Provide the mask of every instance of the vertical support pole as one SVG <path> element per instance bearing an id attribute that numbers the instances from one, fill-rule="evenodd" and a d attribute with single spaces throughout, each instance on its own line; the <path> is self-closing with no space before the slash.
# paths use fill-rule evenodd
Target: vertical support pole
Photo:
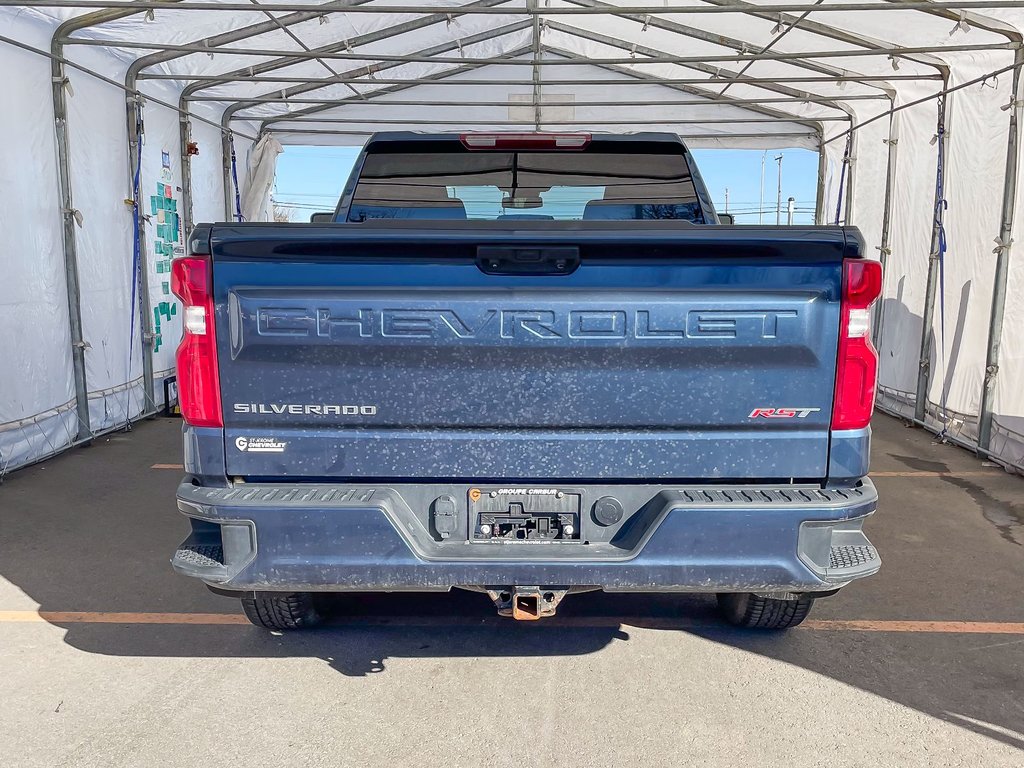
<path id="1" fill-rule="evenodd" d="M 815 224 L 820 226 L 826 224 L 825 195 L 826 190 L 827 160 L 823 135 L 820 131 L 819 134 L 819 143 L 817 185 L 816 193 L 815 214 Z"/>
<path id="2" fill-rule="evenodd" d="M 234 210 L 234 206 L 233 187 L 231 169 L 231 151 L 230 128 L 222 126 L 222 166 L 225 221 L 228 222 L 235 221 Z"/>
<path id="3" fill-rule="evenodd" d="M 191 125 L 187 100 L 181 99 L 179 103 L 179 135 L 181 170 L 182 231 L 187 249 L 189 235 L 192 229 L 193 223 L 192 176 L 191 167 L 192 157 L 189 153 L 188 146 L 191 141 Z"/>
<path id="4" fill-rule="evenodd" d="M 922 332 L 920 344 L 919 369 L 916 391 L 915 412 L 915 419 L 923 423 L 927 412 L 927 399 L 931 373 L 931 365 L 930 361 L 933 347 L 932 332 L 932 318 L 934 313 L 940 266 L 940 242 L 944 213 L 942 204 L 943 192 L 937 182 L 933 211 L 934 216 L 922 324 Z M 951 94 L 945 93 L 938 100 L 938 115 L 936 147 L 937 158 L 944 158 L 946 136 L 949 126 Z M 949 87 L 947 74 L 943 81 L 943 91 Z M 943 166 L 942 171 L 944 177 L 942 187 L 944 187 L 946 170 Z"/>
<path id="5" fill-rule="evenodd" d="M 126 104 L 128 147 L 128 180 L 131 197 L 140 211 L 138 226 L 139 267 L 137 278 L 137 289 L 139 305 L 141 346 L 143 367 L 144 412 L 148 413 L 155 410 L 153 350 L 155 336 L 153 329 L 152 311 L 149 290 L 149 269 L 145 221 L 142 216 L 142 199 L 136 199 L 136 195 L 142 198 L 141 180 L 138 190 L 135 184 L 136 174 L 141 173 L 141 149 L 143 138 L 140 127 L 142 123 L 143 99 L 136 93 L 128 93 Z M 134 91 L 135 81 L 132 77 L 130 82 L 125 83 Z"/>
<path id="6" fill-rule="evenodd" d="M 1020 177 L 1020 127 L 1024 117 L 1024 50 L 1018 48 L 1015 52 L 1015 68 L 1013 72 L 1007 151 L 1000 230 L 996 252 L 997 256 L 990 316 L 985 373 L 979 420 L 979 448 L 985 451 L 990 450 L 993 415 L 993 404 L 996 380 L 999 368 L 999 358 L 1004 316 L 1016 201 L 1016 192 Z"/>
<path id="7" fill-rule="evenodd" d="M 855 180 L 858 136 L 855 126 L 851 124 L 851 129 L 849 149 L 849 153 L 846 162 L 847 167 L 843 225 L 849 226 L 853 226 Z"/>
<path id="8" fill-rule="evenodd" d="M 88 346 L 83 337 L 76 236 L 76 212 L 74 208 L 70 172 L 70 158 L 67 127 L 68 119 L 66 88 L 67 77 L 64 65 L 59 59 L 63 57 L 63 46 L 55 41 L 52 46 L 53 57 L 51 61 L 52 93 L 62 213 L 62 232 L 66 287 L 69 317 L 70 342 L 72 355 L 78 425 L 77 440 L 88 440 L 92 435 L 89 413 L 85 358 L 85 350 Z"/>
<path id="9" fill-rule="evenodd" d="M 541 19 L 539 13 L 534 13 L 532 20 L 532 54 L 534 61 L 532 68 L 532 74 L 533 88 L 532 97 L 534 112 L 534 122 L 535 130 L 540 131 L 542 120 L 542 105 L 541 72 L 539 61 L 541 54 Z M 538 0 L 527 0 L 527 8 L 536 11 L 538 7 Z"/>
<path id="10" fill-rule="evenodd" d="M 886 176 L 879 250 L 879 258 L 883 272 L 883 280 L 886 273 L 887 260 L 891 253 L 890 242 L 894 184 L 897 161 L 897 149 L 898 141 L 896 116 L 890 112 L 888 137 L 885 141 L 888 148 L 886 167 Z M 884 322 L 884 314 L 882 309 L 884 302 L 884 295 L 883 300 L 876 303 L 872 327 L 873 339 L 875 347 L 879 348 L 881 342 L 882 326 Z"/>

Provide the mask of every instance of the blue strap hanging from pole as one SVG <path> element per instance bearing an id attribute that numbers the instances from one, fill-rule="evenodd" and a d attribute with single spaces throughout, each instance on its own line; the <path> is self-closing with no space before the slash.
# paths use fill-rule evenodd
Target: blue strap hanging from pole
<path id="1" fill-rule="evenodd" d="M 936 137 L 937 147 L 936 201 L 934 215 L 934 223 L 937 233 L 937 252 L 939 275 L 940 354 L 942 361 L 943 380 L 940 389 L 940 403 L 942 428 L 937 437 L 942 440 L 947 434 L 948 419 L 947 415 L 946 360 L 944 274 L 944 260 L 947 248 L 946 234 L 944 226 L 944 216 L 949 204 L 944 195 L 944 175 L 945 129 L 943 120 L 945 96 L 939 102 L 939 118 Z"/>
<path id="2" fill-rule="evenodd" d="M 837 200 L 835 220 L 836 225 L 840 225 L 846 182 L 846 176 L 852 150 L 852 141 L 853 135 L 852 130 L 847 136 L 847 139 L 842 164 L 840 180 Z"/>
<path id="3" fill-rule="evenodd" d="M 230 148 L 231 174 L 234 189 L 235 209 L 235 215 L 236 221 L 240 222 L 244 221 L 241 210 L 239 186 L 238 184 L 236 155 L 233 138 L 233 135 L 229 133 L 228 137 Z"/>
<path id="4" fill-rule="evenodd" d="M 130 325 L 126 396 L 130 389 L 132 363 L 134 351 L 134 333 L 137 311 L 136 304 L 141 276 L 141 236 L 142 216 L 140 210 L 140 181 L 144 127 L 141 106 L 137 101 L 133 106 L 135 117 L 136 137 L 135 165 L 132 182 L 133 251 L 130 311 Z M 130 410 L 126 404 L 126 428 L 131 429 Z M 141 286 L 141 290 L 147 290 L 148 286 Z"/>

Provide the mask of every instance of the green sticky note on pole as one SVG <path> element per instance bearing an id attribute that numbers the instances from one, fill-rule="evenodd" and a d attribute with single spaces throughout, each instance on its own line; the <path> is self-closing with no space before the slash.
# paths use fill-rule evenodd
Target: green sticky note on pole
<path id="1" fill-rule="evenodd" d="M 155 196 L 151 196 L 150 200 L 151 206 L 151 211 L 152 215 L 156 215 L 158 208 L 158 198 Z"/>

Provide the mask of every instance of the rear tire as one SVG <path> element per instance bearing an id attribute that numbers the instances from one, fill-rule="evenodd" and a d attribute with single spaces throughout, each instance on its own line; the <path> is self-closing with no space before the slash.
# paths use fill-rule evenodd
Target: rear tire
<path id="1" fill-rule="evenodd" d="M 720 593 L 717 597 L 720 611 L 731 624 L 740 627 L 773 630 L 781 630 L 799 625 L 807 616 L 815 600 L 814 596 L 802 595 L 794 599 L 778 599 L 763 597 L 750 593 Z"/>
<path id="2" fill-rule="evenodd" d="M 320 616 L 315 607 L 312 593 L 304 592 L 281 593 L 273 592 L 253 592 L 241 598 L 242 608 L 249 621 L 257 626 L 273 630 L 294 630 L 313 626 L 320 622 Z"/>

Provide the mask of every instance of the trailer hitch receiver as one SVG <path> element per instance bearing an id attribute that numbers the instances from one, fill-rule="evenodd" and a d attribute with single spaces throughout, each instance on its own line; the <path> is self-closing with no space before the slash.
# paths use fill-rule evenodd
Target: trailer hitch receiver
<path id="1" fill-rule="evenodd" d="M 513 618 L 517 620 L 531 621 L 555 615 L 557 607 L 569 590 L 564 587 L 517 586 L 515 587 L 489 587 L 485 590 L 496 606 L 499 615 Z"/>

